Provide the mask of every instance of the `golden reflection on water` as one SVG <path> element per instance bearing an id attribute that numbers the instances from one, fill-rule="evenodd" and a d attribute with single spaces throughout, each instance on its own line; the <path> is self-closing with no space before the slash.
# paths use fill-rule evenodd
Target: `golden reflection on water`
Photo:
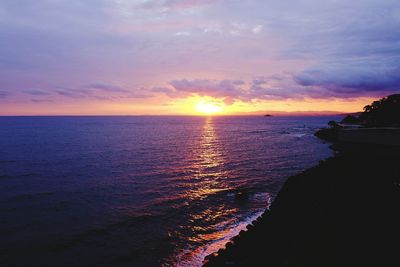
<path id="1" fill-rule="evenodd" d="M 187 194 L 187 199 L 201 199 L 215 193 L 230 189 L 224 181 L 227 179 L 228 174 L 224 169 L 225 160 L 222 149 L 222 146 L 214 127 L 213 117 L 206 117 L 204 125 L 197 146 L 195 149 L 196 153 L 192 154 L 194 158 L 191 162 L 193 162 L 191 169 L 194 170 L 194 179 L 195 181 L 190 184 L 191 189 Z"/>
<path id="2" fill-rule="evenodd" d="M 187 185 L 191 189 L 186 192 L 186 198 L 193 200 L 201 200 L 220 192 L 232 189 L 228 184 L 229 172 L 224 169 L 226 164 L 223 145 L 215 128 L 213 116 L 205 119 L 200 135 L 190 159 L 191 164 L 190 168 L 194 173 Z M 188 216 L 191 235 L 187 240 L 189 244 L 196 244 L 193 250 L 189 249 L 177 256 L 174 266 L 198 266 L 202 260 L 201 252 L 206 252 L 210 250 L 210 254 L 215 249 L 221 248 L 224 244 L 224 238 L 233 233 L 229 226 L 235 223 L 235 218 L 231 215 L 237 213 L 237 208 L 233 207 L 229 207 L 224 203 L 220 203 L 198 210 L 193 210 Z M 215 243 L 216 240 L 220 240 L 219 242 Z"/>
<path id="3" fill-rule="evenodd" d="M 216 194 L 233 189 L 229 184 L 229 178 L 234 177 L 226 167 L 226 151 L 224 151 L 224 144 L 219 135 L 215 125 L 215 118 L 209 117 L 205 119 L 197 141 L 194 145 L 193 150 L 188 161 L 190 164 L 188 168 L 192 174 L 190 178 L 184 186 L 191 189 L 186 191 L 185 198 L 192 200 L 196 203 L 200 200 L 204 200 L 200 203 L 213 203 L 212 205 L 194 209 L 189 212 L 188 217 L 188 223 L 182 229 L 191 233 L 185 242 L 190 246 L 180 251 L 174 260 L 173 266 L 199 266 L 206 255 L 216 251 L 224 246 L 227 241 L 246 226 L 238 223 L 234 214 L 237 214 L 238 210 L 234 205 L 225 202 L 227 197 Z M 213 200 L 207 201 L 208 197 L 219 199 L 221 198 L 221 202 Z"/>

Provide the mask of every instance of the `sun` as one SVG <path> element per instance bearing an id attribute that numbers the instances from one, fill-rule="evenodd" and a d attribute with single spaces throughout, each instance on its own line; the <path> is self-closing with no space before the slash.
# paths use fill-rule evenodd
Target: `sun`
<path id="1" fill-rule="evenodd" d="M 218 113 L 222 111 L 222 106 L 215 103 L 203 101 L 199 101 L 196 105 L 196 110 L 197 112 L 205 114 L 210 115 Z"/>

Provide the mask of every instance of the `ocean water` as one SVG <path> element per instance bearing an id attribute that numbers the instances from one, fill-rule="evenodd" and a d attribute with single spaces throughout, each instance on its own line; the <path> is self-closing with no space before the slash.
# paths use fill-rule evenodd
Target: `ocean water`
<path id="1" fill-rule="evenodd" d="M 315 130 L 326 125 L 332 117 L 0 117 L 0 266 L 199 266 L 205 255 L 217 250 L 229 239 L 266 208 L 277 193 L 287 177 L 314 165 L 332 153 L 325 144 L 313 136 Z M 249 192 L 248 200 L 239 200 L 234 196 L 239 192 Z"/>

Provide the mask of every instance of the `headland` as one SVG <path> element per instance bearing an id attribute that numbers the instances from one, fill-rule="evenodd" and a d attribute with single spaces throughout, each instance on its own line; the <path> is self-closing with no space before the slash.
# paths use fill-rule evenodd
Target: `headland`
<path id="1" fill-rule="evenodd" d="M 320 162 L 320 164 L 288 179 L 270 207 L 256 220 L 227 244 L 225 248 L 205 258 L 204 267 L 231 266 L 239 267 L 246 266 L 288 267 L 379 266 L 400 266 L 398 254 L 400 231 L 400 160 L 400 95 L 392 95 L 368 105 L 358 117 L 348 116 L 339 123 L 333 121 L 329 122 L 329 127 L 315 133 L 319 138 L 333 143 L 332 148 L 336 151 L 335 156 Z"/>
<path id="2" fill-rule="evenodd" d="M 400 220 L 398 214 L 400 210 L 400 168 L 398 161 L 400 154 L 374 154 L 343 152 L 322 162 L 317 166 L 289 178 L 269 209 L 237 236 L 223 249 L 205 259 L 204 267 L 225 266 L 372 266 L 400 266 L 397 252 Z"/>

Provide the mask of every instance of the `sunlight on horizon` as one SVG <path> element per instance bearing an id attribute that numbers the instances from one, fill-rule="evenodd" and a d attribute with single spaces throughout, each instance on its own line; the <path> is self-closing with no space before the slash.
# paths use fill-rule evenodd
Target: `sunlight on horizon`
<path id="1" fill-rule="evenodd" d="M 367 97 L 342 101 L 337 99 L 323 100 L 310 99 L 294 100 L 256 101 L 248 103 L 247 102 L 237 101 L 231 104 L 227 103 L 223 99 L 205 96 L 193 95 L 191 96 L 171 101 L 164 111 L 164 114 L 181 115 L 210 116 L 245 115 L 255 115 L 272 114 L 276 115 L 321 114 L 319 115 L 335 114 L 334 111 L 338 114 L 342 112 L 354 112 L 361 111 L 364 106 L 375 99 Z M 333 113 L 325 113 L 330 111 L 332 109 Z M 329 104 L 330 108 L 329 109 L 325 108 Z"/>
<path id="2" fill-rule="evenodd" d="M 219 113 L 223 110 L 223 108 L 220 104 L 212 103 L 214 102 L 199 101 L 196 105 L 195 109 L 196 109 L 197 112 L 202 113 L 209 115 L 211 115 Z"/>

